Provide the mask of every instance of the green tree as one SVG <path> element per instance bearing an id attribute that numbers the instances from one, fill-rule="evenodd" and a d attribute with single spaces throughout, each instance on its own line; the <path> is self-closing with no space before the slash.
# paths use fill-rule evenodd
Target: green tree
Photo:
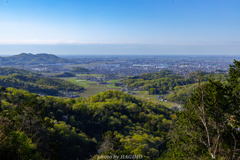
<path id="1" fill-rule="evenodd" d="M 219 81 L 211 80 L 203 85 L 199 86 L 193 96 L 187 102 L 180 112 L 177 113 L 179 119 L 176 123 L 172 134 L 172 138 L 168 145 L 169 146 L 167 157 L 170 159 L 235 159 L 240 156 L 240 147 L 239 143 L 240 137 L 240 133 L 236 130 L 239 128 L 240 98 L 239 94 L 240 92 L 239 78 L 240 74 L 240 62 L 234 61 L 234 65 L 230 65 L 230 77 L 226 84 Z"/>
<path id="2" fill-rule="evenodd" d="M 10 129 L 13 127 L 13 123 L 12 121 L 5 118 L 0 118 L 0 159 L 12 160 L 16 160 L 20 159 L 25 160 L 34 159 L 38 160 L 43 159 L 40 155 L 37 148 L 36 144 L 34 144 L 30 138 L 22 131 L 19 131 L 20 129 L 20 127 L 18 131 L 13 131 Z"/>
<path id="3" fill-rule="evenodd" d="M 149 94 L 154 94 L 155 90 L 155 88 L 150 88 L 149 90 Z"/>

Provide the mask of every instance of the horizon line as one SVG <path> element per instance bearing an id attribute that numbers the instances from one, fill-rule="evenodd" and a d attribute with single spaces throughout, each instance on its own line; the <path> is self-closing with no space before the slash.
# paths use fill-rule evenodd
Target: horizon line
<path id="1" fill-rule="evenodd" d="M 8 40 L 4 39 L 0 39 L 0 45 L 167 45 L 172 46 L 170 45 L 179 46 L 206 46 L 225 45 L 240 45 L 240 42 L 236 41 L 227 41 L 215 43 L 211 42 L 203 41 L 199 41 L 181 42 L 160 42 L 154 43 L 132 42 L 107 42 L 89 41 L 76 41 L 72 40 L 64 41 L 56 39 L 54 41 L 53 39 L 49 40 L 44 40 L 34 39 L 24 40 L 12 39 Z"/>
<path id="2" fill-rule="evenodd" d="M 166 54 L 116 54 L 118 55 L 110 54 L 89 54 L 91 55 L 87 54 L 69 54 L 71 55 L 63 54 L 59 54 L 43 53 L 29 53 L 23 52 L 18 54 L 14 54 L 8 55 L 0 54 L 0 56 L 4 56 L 8 57 L 22 54 L 30 54 L 34 55 L 41 54 L 46 54 L 58 56 L 191 56 L 189 57 L 198 56 L 213 56 L 230 57 L 236 57 L 240 56 L 240 55 L 220 55 L 214 54 L 196 55 L 180 54 L 170 54 L 172 55 Z"/>

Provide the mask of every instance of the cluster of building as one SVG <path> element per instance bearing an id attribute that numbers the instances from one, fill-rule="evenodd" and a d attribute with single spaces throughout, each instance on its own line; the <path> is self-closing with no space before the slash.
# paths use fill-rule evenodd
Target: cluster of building
<path id="1" fill-rule="evenodd" d="M 158 72 L 164 69 L 168 69 L 173 71 L 175 73 L 182 75 L 186 75 L 191 72 L 197 71 L 202 71 L 219 73 L 219 72 L 223 73 L 227 73 L 229 68 L 229 64 L 232 64 L 233 60 L 238 58 L 231 57 L 209 56 L 208 57 L 200 56 L 155 56 L 108 56 L 104 58 L 100 56 L 93 58 L 91 64 L 91 57 L 87 58 L 85 55 L 85 59 L 79 59 L 79 63 L 89 63 L 86 68 L 90 70 L 92 74 L 97 74 L 117 76 L 137 76 L 143 73 Z M 22 68 L 28 70 L 36 71 L 41 72 L 46 72 L 57 73 L 70 72 L 72 69 L 69 64 L 60 63 L 58 64 L 43 64 L 37 65 L 15 66 L 7 66 L 9 67 Z"/>
<path id="2" fill-rule="evenodd" d="M 164 69 L 168 69 L 173 71 L 175 73 L 182 75 L 186 75 L 191 72 L 198 71 L 202 71 L 218 73 L 220 72 L 223 73 L 227 73 L 229 68 L 229 63 L 222 63 L 218 64 L 205 62 L 197 62 L 193 63 L 185 62 L 172 62 L 166 63 L 138 64 L 133 64 L 129 63 L 123 63 L 111 65 L 99 65 L 90 67 L 88 68 L 92 70 L 91 73 L 95 73 L 107 75 L 111 75 L 132 76 L 137 76 L 143 73 L 151 73 L 158 72 Z"/>

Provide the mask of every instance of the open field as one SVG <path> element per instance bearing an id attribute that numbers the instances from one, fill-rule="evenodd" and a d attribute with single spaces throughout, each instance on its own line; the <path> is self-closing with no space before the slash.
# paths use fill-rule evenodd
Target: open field
<path id="1" fill-rule="evenodd" d="M 136 94 L 134 96 L 138 97 L 144 100 L 151 101 L 162 105 L 169 108 L 173 107 L 177 107 L 178 105 L 177 103 L 171 102 L 165 102 L 157 100 L 157 96 L 153 95 L 148 95 L 148 91 L 137 91 L 135 92 Z M 165 96 L 164 97 L 165 99 Z"/>
<path id="2" fill-rule="evenodd" d="M 88 98 L 87 97 L 95 95 L 105 90 L 107 86 L 107 85 L 92 84 L 89 84 L 89 85 L 86 90 L 82 93 L 79 95 L 82 97 Z"/>
<path id="3" fill-rule="evenodd" d="M 110 83 L 117 83 L 117 80 L 110 80 Z"/>
<path id="4" fill-rule="evenodd" d="M 92 77 L 104 76 L 101 74 L 76 74 L 76 76 L 94 76 Z"/>
<path id="5" fill-rule="evenodd" d="M 117 87 L 113 85 L 115 84 L 97 84 L 97 82 L 93 82 L 80 79 L 77 79 L 77 77 L 66 77 L 64 78 L 60 78 L 68 81 L 69 81 L 77 85 L 82 86 L 86 89 L 83 93 L 80 94 L 81 97 L 87 97 L 95 95 L 105 90 L 114 90 L 121 91 L 121 87 Z"/>
<path id="6" fill-rule="evenodd" d="M 114 90 L 121 91 L 121 87 L 111 86 L 113 87 L 109 86 L 112 84 L 109 85 L 105 84 L 97 84 L 96 82 L 88 83 L 89 81 L 87 81 L 86 84 L 88 85 L 88 86 L 84 92 L 79 95 L 82 97 L 86 97 L 93 96 L 103 91 L 112 90 Z M 80 82 L 81 84 L 81 81 Z"/>
<path id="7" fill-rule="evenodd" d="M 112 90 L 121 91 L 122 87 L 118 87 L 113 84 L 98 84 L 97 82 L 93 82 L 80 79 L 77 79 L 77 77 L 64 77 L 60 79 L 63 79 L 69 81 L 77 85 L 82 86 L 86 89 L 83 93 L 80 93 L 80 96 L 86 98 L 90 96 L 93 96 L 101 92 L 107 90 L 105 91 Z M 162 105 L 169 108 L 178 106 L 178 104 L 173 102 L 165 102 L 157 100 L 157 96 L 153 95 L 148 95 L 148 91 L 136 91 L 134 96 L 138 97 L 144 100 L 151 101 Z M 80 75 L 84 76 L 87 75 L 96 76 L 100 76 L 102 75 L 94 74 L 77 74 Z M 113 83 L 117 82 L 117 80 L 112 80 L 109 82 Z M 170 94 L 168 94 L 164 95 L 165 100 L 169 95 Z"/>
<path id="8" fill-rule="evenodd" d="M 113 84 L 109 84 L 108 88 L 120 88 L 122 87 L 118 87 Z"/>
<path id="9" fill-rule="evenodd" d="M 86 81 L 86 80 L 81 79 L 77 79 L 77 77 L 63 77 L 60 79 L 63 79 L 71 82 L 77 85 L 84 87 L 86 90 L 82 93 L 80 93 L 80 96 L 86 98 L 90 96 L 93 96 L 101 92 L 107 90 L 105 91 L 112 90 L 121 91 L 122 87 L 118 87 L 113 84 L 97 84 L 97 82 Z M 173 102 L 165 102 L 157 100 L 157 96 L 153 95 L 148 95 L 148 91 L 136 91 L 136 93 L 134 96 L 138 97 L 144 100 L 151 101 L 160 104 L 169 108 L 178 106 L 178 104 Z M 100 74 L 77 74 L 77 76 L 99 76 L 103 76 Z M 116 80 L 110 80 L 111 83 L 115 83 L 118 81 Z M 163 95 L 165 99 L 170 95 L 168 94 L 164 95 Z M 49 76 L 52 73 L 48 73 Z"/>
<path id="10" fill-rule="evenodd" d="M 106 90 L 106 91 L 111 90 L 121 91 L 121 88 L 109 88 L 109 86 Z"/>
<path id="11" fill-rule="evenodd" d="M 69 81 L 77 85 L 82 86 L 85 88 L 86 88 L 90 85 L 88 84 L 96 84 L 98 83 L 84 80 L 79 80 L 75 77 L 63 77 L 65 78 L 60 78 L 68 81 Z"/>

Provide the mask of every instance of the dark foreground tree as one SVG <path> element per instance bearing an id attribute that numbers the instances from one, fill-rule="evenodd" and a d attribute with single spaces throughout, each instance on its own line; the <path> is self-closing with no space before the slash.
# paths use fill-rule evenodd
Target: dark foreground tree
<path id="1" fill-rule="evenodd" d="M 28 92 L 12 89 L 11 93 L 11 88 L 7 90 L 1 87 L 0 88 L 0 98 L 1 102 L 0 109 L 0 159 L 18 160 L 21 159 L 59 159 L 59 145 L 54 138 L 55 134 L 54 132 L 50 132 L 50 129 L 53 128 L 53 123 L 48 119 L 44 117 L 46 110 L 41 103 L 37 101 L 38 96 L 29 94 Z"/>
<path id="2" fill-rule="evenodd" d="M 240 84 L 238 78 L 240 75 L 240 62 L 234 61 L 234 65 L 230 66 L 229 78 L 227 82 L 223 83 L 219 81 L 209 80 L 209 82 L 197 88 L 192 98 L 190 98 L 182 110 L 177 113 L 179 119 L 176 123 L 173 131 L 171 140 L 168 144 L 169 149 L 165 158 L 168 159 L 240 159 L 240 132 L 238 131 L 240 119 L 239 110 L 240 112 Z"/>

